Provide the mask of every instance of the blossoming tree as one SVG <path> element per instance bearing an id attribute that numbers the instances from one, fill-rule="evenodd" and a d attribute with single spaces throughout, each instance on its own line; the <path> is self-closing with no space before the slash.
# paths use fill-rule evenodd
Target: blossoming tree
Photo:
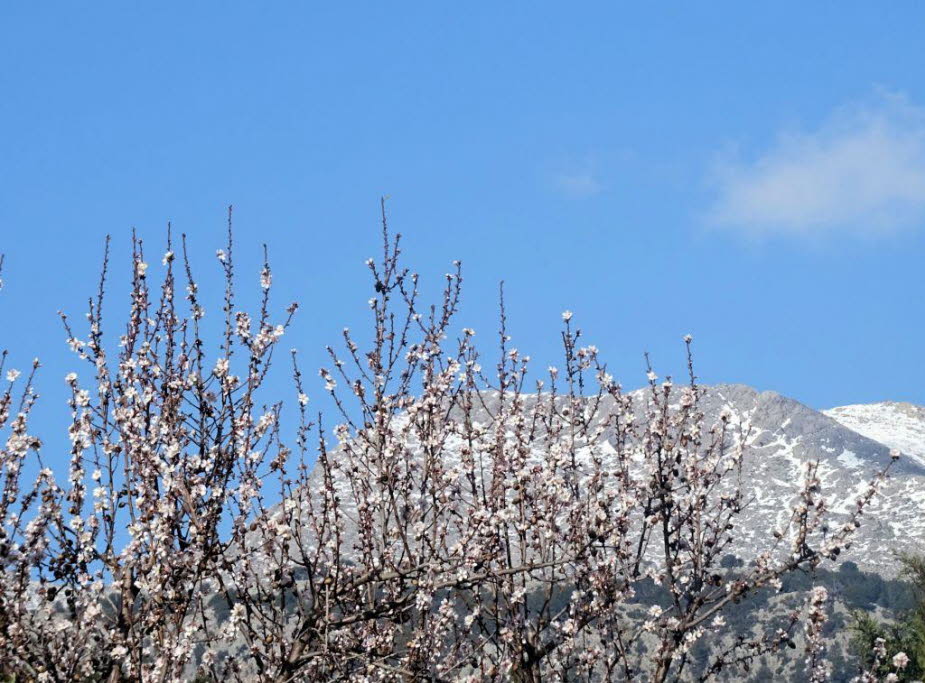
<path id="1" fill-rule="evenodd" d="M 784 527 L 769 530 L 751 565 L 731 570 L 721 561 L 735 546 L 744 500 L 742 476 L 747 430 L 724 415 L 713 424 L 704 415 L 687 336 L 689 374 L 680 385 L 649 371 L 646 391 L 626 394 L 610 374 L 596 346 L 584 345 L 570 313 L 563 313 L 563 363 L 531 381 L 529 358 L 510 344 L 503 301 L 495 361 L 485 361 L 472 329 L 453 327 L 461 295 L 461 266 L 455 264 L 435 305 L 422 304 L 418 277 L 400 264 L 400 237 L 389 234 L 383 214 L 383 255 L 367 264 L 372 279 L 369 334 L 344 330 L 342 351 L 331 346 L 321 377 L 335 414 L 334 422 L 309 412 L 308 386 L 293 352 L 294 399 L 301 423 L 289 447 L 280 432 L 281 400 L 265 402 L 261 388 L 296 306 L 289 306 L 280 324 L 271 321 L 269 264 L 260 272 L 261 306 L 253 317 L 236 307 L 231 240 L 217 255 L 225 277 L 222 333 L 211 348 L 201 323 L 205 308 L 184 247 L 179 258 L 169 237 L 160 286 L 155 286 L 139 239 L 134 242 L 130 312 L 114 356 L 105 344 L 102 313 L 109 251 L 84 338 L 64 319 L 70 344 L 90 372 L 69 374 L 71 460 L 62 484 L 43 468 L 34 488 L 20 488 L 21 465 L 38 443 L 24 428 L 35 395 L 29 380 L 2 453 L 4 476 L 0 656 L 8 673 L 35 680 L 392 680 L 672 680 L 718 676 L 792 643 L 798 623 L 804 623 L 807 676 L 820 681 L 827 675 L 821 634 L 827 596 L 820 588 L 808 595 L 805 608 L 756 637 L 730 634 L 724 616 L 740 600 L 796 571 L 812 569 L 844 551 L 886 472 L 876 473 L 848 516 L 836 520 L 823 497 L 817 463 L 809 463 Z M 692 666 L 690 649 L 704 639 L 716 642 L 705 665 Z M 650 586 L 660 598 L 641 612 L 635 597 Z M 0 405 L 0 427 L 7 424 L 13 399 L 10 387 Z M 176 282 L 178 269 L 185 280 L 185 297 Z"/>

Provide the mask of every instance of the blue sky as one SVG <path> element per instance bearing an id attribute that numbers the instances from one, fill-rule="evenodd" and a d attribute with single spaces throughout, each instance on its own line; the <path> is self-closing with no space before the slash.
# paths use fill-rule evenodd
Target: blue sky
<path id="1" fill-rule="evenodd" d="M 378 197 L 388 194 L 392 225 L 405 235 L 407 261 L 435 284 L 453 259 L 463 260 L 467 294 L 460 320 L 486 338 L 495 327 L 497 283 L 505 280 L 515 343 L 542 367 L 559 359 L 560 312 L 568 308 L 626 386 L 641 384 L 645 349 L 663 374 L 683 371 L 682 334 L 694 333 L 699 374 L 707 382 L 741 382 L 789 395 L 816 407 L 890 399 L 925 403 L 923 260 L 925 249 L 925 53 L 921 37 L 925 8 L 919 3 L 660 3 L 473 3 L 464 8 L 437 3 L 158 3 L 158 7 L 98 2 L 4 4 L 0 20 L 0 247 L 7 257 L 0 317 L 15 366 L 42 357 L 46 416 L 65 414 L 63 374 L 74 368 L 55 311 L 80 314 L 94 287 L 104 235 L 113 234 L 115 263 L 126 273 L 131 225 L 139 228 L 159 262 L 165 222 L 189 234 L 198 268 L 216 283 L 215 249 L 222 246 L 225 205 L 234 204 L 241 271 L 257 279 L 260 243 L 269 243 L 279 306 L 297 298 L 304 307 L 285 344 L 301 349 L 307 367 L 322 364 L 322 346 L 365 319 L 370 288 L 362 263 L 377 250 Z M 110 325 L 128 300 L 118 283 L 111 290 Z"/>

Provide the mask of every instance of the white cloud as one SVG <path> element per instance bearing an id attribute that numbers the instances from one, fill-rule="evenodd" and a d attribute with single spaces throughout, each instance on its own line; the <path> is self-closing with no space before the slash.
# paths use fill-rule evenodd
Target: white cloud
<path id="1" fill-rule="evenodd" d="M 714 178 L 718 196 L 709 216 L 710 223 L 756 236 L 775 234 L 813 236 L 849 233 L 870 236 L 891 232 L 925 218 L 925 110 L 911 105 L 903 96 L 884 94 L 867 104 L 837 110 L 817 131 L 781 134 L 774 145 L 752 161 L 734 159 L 718 164 Z"/>
<path id="2" fill-rule="evenodd" d="M 565 196 L 571 199 L 581 199 L 590 197 L 598 194 L 603 190 L 603 186 L 594 174 L 590 171 L 581 171 L 576 173 L 565 173 L 557 175 L 554 179 L 555 186 L 558 191 Z"/>

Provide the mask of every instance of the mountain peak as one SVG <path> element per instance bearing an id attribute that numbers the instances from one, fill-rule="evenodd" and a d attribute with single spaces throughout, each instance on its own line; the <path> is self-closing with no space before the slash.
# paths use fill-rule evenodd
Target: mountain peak
<path id="1" fill-rule="evenodd" d="M 925 407 L 903 402 L 884 401 L 876 403 L 850 405 L 838 407 L 823 411 L 824 414 L 836 420 L 846 427 L 871 439 L 898 450 L 919 464 L 925 466 Z"/>

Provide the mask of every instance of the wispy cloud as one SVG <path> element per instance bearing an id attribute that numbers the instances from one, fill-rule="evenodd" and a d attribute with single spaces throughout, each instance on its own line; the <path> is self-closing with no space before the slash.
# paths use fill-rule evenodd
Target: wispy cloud
<path id="1" fill-rule="evenodd" d="M 710 223 L 756 236 L 775 234 L 810 236 L 850 233 L 874 237 L 925 219 L 925 110 L 912 105 L 901 95 L 880 94 L 875 101 L 838 110 L 816 131 L 782 133 L 774 145 L 752 160 L 727 159 L 717 165 L 714 176 L 717 198 L 709 215 Z"/>
<path id="2" fill-rule="evenodd" d="M 603 191 L 603 186 L 595 174 L 590 169 L 572 173 L 560 173 L 553 178 L 555 188 L 559 193 L 570 199 L 584 199 L 598 194 Z"/>

